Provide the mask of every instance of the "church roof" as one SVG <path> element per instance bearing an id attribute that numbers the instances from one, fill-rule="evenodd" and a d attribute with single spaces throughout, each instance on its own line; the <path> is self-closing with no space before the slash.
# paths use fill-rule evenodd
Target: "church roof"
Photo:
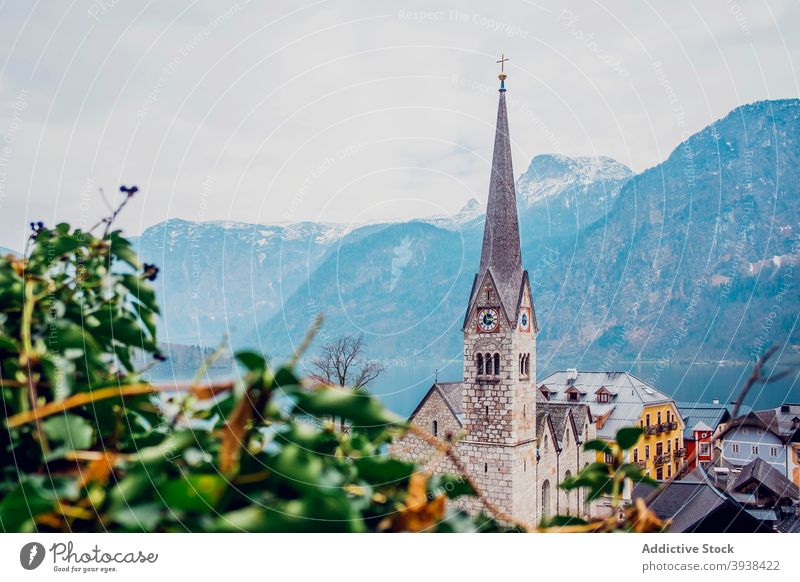
<path id="1" fill-rule="evenodd" d="M 462 382 L 436 382 L 431 387 L 411 414 L 409 420 L 413 419 L 435 391 L 440 396 L 460 425 L 464 425 L 464 419 L 462 399 Z"/>
<path id="2" fill-rule="evenodd" d="M 519 226 L 506 104 L 505 87 L 500 87 L 499 100 L 489 191 L 479 272 L 476 276 L 470 298 L 468 316 L 473 306 L 476 292 L 487 276 L 490 276 L 498 292 L 502 309 L 509 321 L 515 322 L 522 296 L 525 273 L 522 267 Z"/>

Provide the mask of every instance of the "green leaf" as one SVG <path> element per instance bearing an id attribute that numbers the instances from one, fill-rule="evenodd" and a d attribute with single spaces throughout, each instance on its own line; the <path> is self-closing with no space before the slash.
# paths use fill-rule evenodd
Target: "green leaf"
<path id="1" fill-rule="evenodd" d="M 348 391 L 327 387 L 315 390 L 299 392 L 295 394 L 296 399 L 295 414 L 305 414 L 320 418 L 335 416 L 341 417 L 351 421 L 354 425 L 365 426 L 379 426 L 394 425 L 400 422 L 399 418 L 387 410 L 375 397 L 355 390 Z"/>
<path id="2" fill-rule="evenodd" d="M 32 530 L 31 522 L 34 517 L 53 508 L 54 504 L 47 496 L 45 492 L 40 486 L 30 482 L 23 482 L 3 498 L 0 504 L 0 527 L 4 532 L 10 533 Z"/>
<path id="3" fill-rule="evenodd" d="M 434 493 L 438 493 L 440 489 L 443 489 L 446 496 L 450 499 L 455 499 L 462 496 L 474 496 L 476 492 L 465 478 L 460 476 L 445 474 L 431 478 L 430 488 Z"/>
<path id="4" fill-rule="evenodd" d="M 378 456 L 374 457 L 367 457 L 355 459 L 354 463 L 358 471 L 358 477 L 372 485 L 377 485 L 394 484 L 408 479 L 416 470 L 415 464 L 384 456 Z"/>
<path id="5" fill-rule="evenodd" d="M 588 451 L 593 450 L 603 452 L 613 453 L 613 449 L 611 447 L 607 442 L 600 440 L 592 440 L 584 443 L 584 450 Z"/>
<path id="6" fill-rule="evenodd" d="M 136 253 L 131 246 L 131 243 L 126 239 L 121 236 L 120 231 L 115 231 L 109 234 L 109 239 L 111 243 L 110 248 L 111 254 L 116 258 L 126 263 L 137 270 L 141 267 L 141 263 Z"/>
<path id="7" fill-rule="evenodd" d="M 643 430 L 638 427 L 621 428 L 616 434 L 616 442 L 622 450 L 628 450 L 635 445 L 643 434 Z"/>
<path id="8" fill-rule="evenodd" d="M 227 486 L 227 481 L 219 475 L 201 474 L 197 475 L 188 475 L 181 479 L 168 481 L 160 487 L 159 491 L 168 507 L 172 509 L 189 511 L 208 512 L 215 509 Z"/>
<path id="9" fill-rule="evenodd" d="M 125 274 L 120 276 L 120 283 L 142 304 L 152 311 L 158 311 L 158 306 L 155 292 L 149 284 L 136 275 L 130 274 Z"/>
<path id="10" fill-rule="evenodd" d="M 251 372 L 258 373 L 263 372 L 267 367 L 266 359 L 264 358 L 263 354 L 253 351 L 240 351 L 235 354 L 235 358 Z"/>
<path id="11" fill-rule="evenodd" d="M 659 486 L 659 482 L 647 476 L 637 464 L 627 463 L 620 466 L 616 471 L 635 482 L 639 482 L 655 486 Z"/>
<path id="12" fill-rule="evenodd" d="M 53 416 L 42 423 L 42 428 L 49 439 L 61 444 L 69 450 L 79 450 L 88 449 L 94 440 L 93 436 L 94 430 L 91 424 L 85 419 L 76 415 L 66 413 L 59 416 Z"/>

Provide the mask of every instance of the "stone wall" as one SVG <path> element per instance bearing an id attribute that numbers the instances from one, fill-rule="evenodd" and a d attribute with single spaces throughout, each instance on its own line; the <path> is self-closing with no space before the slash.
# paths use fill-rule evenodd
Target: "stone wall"
<path id="1" fill-rule="evenodd" d="M 423 440 L 414 434 L 407 434 L 389 447 L 389 454 L 396 458 L 417 463 L 423 470 L 433 473 L 446 472 L 455 474 L 456 470 L 451 461 L 435 450 Z M 412 422 L 417 427 L 433 435 L 433 421 L 437 422 L 437 438 L 444 441 L 448 434 L 458 438 L 463 429 L 446 403 L 437 390 L 433 389 L 429 394 L 425 402 L 418 411 Z"/>

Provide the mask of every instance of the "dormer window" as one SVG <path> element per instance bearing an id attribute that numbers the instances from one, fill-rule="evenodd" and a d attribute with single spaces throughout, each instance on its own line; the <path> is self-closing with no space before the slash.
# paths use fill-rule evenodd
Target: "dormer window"
<path id="1" fill-rule="evenodd" d="M 606 403 L 610 402 L 611 398 L 611 393 L 602 386 L 596 393 L 596 401 L 599 403 Z"/>
<path id="2" fill-rule="evenodd" d="M 577 389 L 573 388 L 571 388 L 566 392 L 567 398 L 567 400 L 571 402 L 576 402 L 580 401 L 580 393 Z"/>
<path id="3" fill-rule="evenodd" d="M 550 392 L 549 391 L 545 385 L 540 386 L 540 391 L 546 400 L 549 400 L 550 396 Z"/>

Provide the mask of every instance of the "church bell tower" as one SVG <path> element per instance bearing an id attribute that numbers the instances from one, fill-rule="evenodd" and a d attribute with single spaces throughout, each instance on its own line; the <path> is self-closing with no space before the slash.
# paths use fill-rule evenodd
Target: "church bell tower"
<path id="1" fill-rule="evenodd" d="M 499 62 L 501 66 L 497 121 L 480 266 L 473 283 L 463 327 L 464 343 L 464 384 L 462 394 L 466 436 L 458 449 L 470 473 L 493 502 L 508 513 L 532 522 L 536 520 L 536 402 L 535 393 L 537 324 L 528 274 L 522 267 L 518 218 L 507 114 L 504 64 L 507 59 L 503 56 Z"/>

